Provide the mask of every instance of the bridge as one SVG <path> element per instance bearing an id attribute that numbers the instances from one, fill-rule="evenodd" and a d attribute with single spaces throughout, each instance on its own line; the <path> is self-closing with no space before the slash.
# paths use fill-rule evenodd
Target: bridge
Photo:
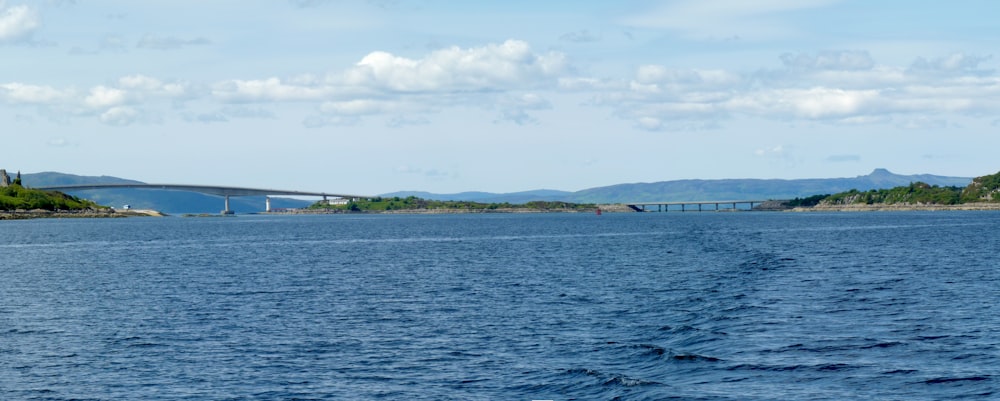
<path id="1" fill-rule="evenodd" d="M 752 210 L 755 204 L 759 205 L 768 201 L 764 200 L 727 200 L 723 201 L 688 201 L 666 202 L 652 202 L 626 203 L 626 206 L 637 212 L 647 212 L 647 206 L 656 206 L 658 212 L 668 212 L 673 205 L 675 211 L 678 205 L 681 212 L 686 211 L 687 206 L 697 206 L 697 211 L 704 211 L 703 206 L 708 205 L 714 205 L 714 209 L 708 209 L 713 211 L 724 210 L 739 210 L 737 205 L 748 205 L 748 210 Z M 731 208 L 721 208 L 721 206 L 731 206 Z"/>
<path id="2" fill-rule="evenodd" d="M 63 192 L 83 190 L 106 189 L 145 189 L 168 190 L 195 192 L 225 197 L 225 208 L 221 213 L 226 214 L 231 214 L 229 198 L 241 196 L 265 196 L 265 211 L 271 212 L 271 195 L 299 196 L 311 196 L 322 197 L 324 201 L 328 201 L 330 197 L 352 199 L 369 198 L 369 196 L 315 192 L 235 187 L 199 185 L 173 184 L 147 184 L 118 183 L 114 184 L 93 184 L 37 187 L 33 189 L 59 191 Z"/>

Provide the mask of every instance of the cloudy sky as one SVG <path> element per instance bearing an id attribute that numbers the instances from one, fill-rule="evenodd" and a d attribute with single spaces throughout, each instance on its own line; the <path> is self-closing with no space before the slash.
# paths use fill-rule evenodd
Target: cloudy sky
<path id="1" fill-rule="evenodd" d="M 1000 61 L 995 54 L 1000 38 L 1000 4 L 994 1 L 828 0 L 521 1 L 473 2 L 422 0 L 216 0 L 212 1 L 0 0 L 0 168 L 30 172 L 55 171 L 83 175 L 109 175 L 156 183 L 207 184 L 366 194 L 403 190 L 508 192 L 545 188 L 571 191 L 620 183 L 699 178 L 825 178 L 862 176 L 879 167 L 903 174 L 932 174 L 970 177 L 1000 172 Z"/>

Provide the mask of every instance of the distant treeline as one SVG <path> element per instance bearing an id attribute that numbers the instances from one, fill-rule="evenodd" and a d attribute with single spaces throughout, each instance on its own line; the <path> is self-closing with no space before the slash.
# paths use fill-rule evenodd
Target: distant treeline
<path id="1" fill-rule="evenodd" d="M 445 201 L 429 200 L 410 196 L 405 198 L 397 197 L 377 197 L 366 199 L 351 200 L 344 204 L 327 204 L 320 202 L 311 205 L 309 209 L 323 209 L 335 211 L 354 212 L 371 212 L 421 210 L 484 211 L 523 210 L 556 211 L 579 211 L 594 210 L 597 206 L 593 204 L 579 204 L 557 201 L 534 201 L 521 204 L 499 203 L 485 203 L 465 201 Z"/>

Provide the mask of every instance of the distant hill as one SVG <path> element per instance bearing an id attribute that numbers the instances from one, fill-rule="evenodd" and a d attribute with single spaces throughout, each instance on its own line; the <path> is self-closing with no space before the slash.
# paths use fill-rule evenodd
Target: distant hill
<path id="1" fill-rule="evenodd" d="M 923 182 L 931 185 L 946 186 L 966 186 L 972 181 L 972 177 L 949 177 L 924 174 L 920 175 L 897 175 L 885 169 L 877 169 L 868 175 L 851 178 L 807 179 L 784 180 L 780 179 L 731 179 L 709 180 L 683 180 L 652 183 L 624 184 L 584 190 L 575 193 L 567 200 L 573 202 L 607 203 L 640 202 L 761 199 L 789 199 L 821 194 L 830 194 L 856 189 L 860 191 L 889 188 L 908 185 L 912 182 Z"/>
<path id="2" fill-rule="evenodd" d="M 93 190 L 67 191 L 71 195 L 90 200 L 100 205 L 119 208 L 127 204 L 136 209 L 152 209 L 171 214 L 188 213 L 219 213 L 224 207 L 224 201 L 222 197 L 192 192 L 149 189 L 102 189 Z M 83 176 L 54 172 L 22 174 L 23 184 L 28 187 L 39 187 L 69 185 L 104 184 L 142 184 L 144 182 L 109 176 Z M 230 197 L 230 208 L 237 213 L 251 213 L 264 211 L 266 197 L 260 196 L 251 197 Z M 299 208 L 309 206 L 313 201 L 271 197 L 272 208 Z"/>
<path id="3" fill-rule="evenodd" d="M 422 192 L 400 192 L 382 196 L 415 196 L 427 199 L 522 203 L 537 200 L 585 203 L 668 202 L 680 201 L 789 199 L 822 194 L 832 194 L 856 189 L 860 191 L 889 188 L 908 185 L 912 182 L 923 182 L 931 185 L 964 187 L 972 181 L 972 177 L 953 177 L 924 174 L 918 175 L 897 175 L 885 169 L 876 169 L 871 174 L 850 178 L 808 179 L 729 179 L 707 180 L 680 180 L 649 183 L 632 183 L 593 188 L 575 192 L 553 191 L 530 191 L 507 194 L 495 194 L 479 192 L 470 192 L 454 194 L 434 194 Z"/>

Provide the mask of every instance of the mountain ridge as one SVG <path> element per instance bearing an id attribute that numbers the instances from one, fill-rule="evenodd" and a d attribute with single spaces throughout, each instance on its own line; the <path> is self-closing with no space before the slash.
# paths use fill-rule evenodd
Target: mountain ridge
<path id="1" fill-rule="evenodd" d="M 470 191 L 451 194 L 438 194 L 422 191 L 400 191 L 379 195 L 383 197 L 417 197 L 430 200 L 443 200 L 521 204 L 533 201 L 554 201 L 603 204 L 637 202 L 664 202 L 685 201 L 790 199 L 855 190 L 864 191 L 904 186 L 917 181 L 940 186 L 965 186 L 972 182 L 972 177 L 953 177 L 928 174 L 900 175 L 880 167 L 865 175 L 849 178 L 774 179 L 688 179 L 642 183 L 627 183 L 591 188 L 573 192 L 547 189 L 502 193 Z M 69 190 L 69 194 L 110 206 L 129 204 L 137 208 L 160 210 L 169 213 L 215 213 L 222 209 L 221 197 L 197 193 L 148 189 Z M 34 187 L 110 183 L 144 183 L 140 181 L 110 176 L 84 176 L 55 172 L 23 174 L 25 185 Z M 257 197 L 231 197 L 231 208 L 239 213 L 263 211 L 264 199 Z M 276 208 L 298 208 L 308 206 L 310 201 L 272 197 L 272 206 Z"/>
<path id="2" fill-rule="evenodd" d="M 956 177 L 927 174 L 900 175 L 883 168 L 877 168 L 867 175 L 848 178 L 766 179 L 688 179 L 643 183 L 625 183 L 585 189 L 573 192 L 548 190 L 547 196 L 534 196 L 536 191 L 525 191 L 510 193 L 467 192 L 452 194 L 439 194 L 420 192 L 425 199 L 441 200 L 474 201 L 490 203 L 520 203 L 537 200 L 588 203 L 662 202 L 748 199 L 760 200 L 771 199 L 789 199 L 841 192 L 855 189 L 863 191 L 889 188 L 919 181 L 938 186 L 966 186 L 972 181 L 973 177 Z M 401 191 L 381 195 L 405 197 L 416 192 Z M 462 195 L 471 193 L 477 194 L 472 200 Z"/>

